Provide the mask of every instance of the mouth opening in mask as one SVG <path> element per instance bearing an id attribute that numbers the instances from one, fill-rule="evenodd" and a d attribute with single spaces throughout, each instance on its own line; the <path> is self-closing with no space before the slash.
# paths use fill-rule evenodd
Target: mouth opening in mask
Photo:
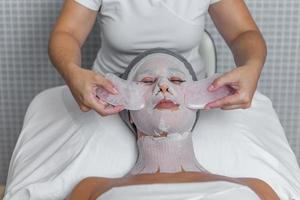
<path id="1" fill-rule="evenodd" d="M 163 99 L 161 100 L 155 105 L 154 109 L 162 110 L 165 109 L 169 109 L 174 111 L 179 109 L 180 104 L 176 104 L 178 103 L 171 101 L 173 100 Z"/>

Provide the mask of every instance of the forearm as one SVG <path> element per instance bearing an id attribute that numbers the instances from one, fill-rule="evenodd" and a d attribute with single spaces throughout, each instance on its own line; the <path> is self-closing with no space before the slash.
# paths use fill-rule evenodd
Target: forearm
<path id="1" fill-rule="evenodd" d="M 66 32 L 58 31 L 57 32 L 53 32 L 49 41 L 48 51 L 50 60 L 55 67 L 65 80 L 67 81 L 68 77 L 68 75 L 70 75 L 72 70 L 78 66 L 81 66 L 81 58 L 80 45 L 78 41 L 70 34 Z"/>
<path id="2" fill-rule="evenodd" d="M 266 43 L 265 42 L 262 36 L 259 31 L 253 31 L 255 30 L 251 31 L 248 31 L 241 34 L 234 40 L 233 40 L 229 46 L 234 57 L 235 62 L 237 66 L 250 65 L 254 68 L 253 69 L 257 74 L 259 76 L 264 65 L 267 53 Z"/>

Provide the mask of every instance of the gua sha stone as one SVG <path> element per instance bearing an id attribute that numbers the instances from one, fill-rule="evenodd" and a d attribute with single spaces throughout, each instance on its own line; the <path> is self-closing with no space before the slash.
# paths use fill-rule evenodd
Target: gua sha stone
<path id="1" fill-rule="evenodd" d="M 217 90 L 210 93 L 207 89 L 215 79 L 222 75 L 220 74 L 216 74 L 208 78 L 197 81 L 190 82 L 184 83 L 184 96 L 185 94 L 184 101 L 186 106 L 191 109 L 204 109 L 204 106 L 208 103 L 212 102 L 221 98 L 228 96 L 232 94 L 232 89 L 227 86 L 223 86 Z"/>
<path id="2" fill-rule="evenodd" d="M 98 87 L 96 90 L 96 96 L 102 100 L 110 104 L 115 106 L 119 105 L 123 105 L 125 109 L 130 110 L 138 110 L 142 109 L 145 105 L 145 101 L 143 95 L 144 91 L 145 91 L 142 86 L 142 85 L 137 82 L 133 81 L 129 81 L 122 79 L 117 76 L 113 74 L 108 73 L 105 77 L 106 79 L 110 80 L 118 91 L 117 95 L 112 94 L 102 87 Z"/>

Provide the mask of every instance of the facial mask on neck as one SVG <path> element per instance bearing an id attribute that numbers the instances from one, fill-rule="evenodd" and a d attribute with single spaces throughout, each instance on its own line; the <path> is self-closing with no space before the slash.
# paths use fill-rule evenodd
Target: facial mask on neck
<path id="1" fill-rule="evenodd" d="M 135 81 L 124 80 L 113 74 L 106 74 L 105 78 L 111 81 L 120 93 L 118 95 L 114 95 L 110 93 L 102 87 L 97 88 L 96 93 L 97 97 L 106 102 L 114 106 L 119 105 L 123 105 L 125 109 L 130 110 L 139 110 L 145 107 L 145 100 L 143 96 L 145 92 L 143 85 Z M 216 74 L 208 78 L 197 81 L 194 81 L 183 83 L 184 87 L 182 92 L 184 96 L 184 98 L 176 100 L 183 104 L 187 107 L 191 109 L 203 109 L 206 104 L 208 103 L 227 96 L 231 94 L 231 89 L 225 86 L 220 88 L 216 91 L 212 92 L 208 92 L 207 89 L 212 82 L 222 74 Z M 171 98 L 175 101 L 174 97 Z"/>
<path id="2" fill-rule="evenodd" d="M 192 138 L 192 134 L 190 132 L 186 132 L 182 134 L 175 134 L 169 135 L 165 137 L 160 138 L 156 138 L 149 136 L 144 136 L 138 139 L 137 143 L 139 156 L 137 161 L 134 167 L 130 170 L 129 175 L 143 174 L 148 173 L 173 173 L 185 171 L 194 172 L 204 172 L 209 173 L 197 160 L 194 153 Z"/>

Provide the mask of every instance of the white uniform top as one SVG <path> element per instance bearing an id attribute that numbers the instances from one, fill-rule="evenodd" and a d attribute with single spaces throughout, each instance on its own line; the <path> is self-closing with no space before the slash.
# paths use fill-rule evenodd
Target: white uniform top
<path id="1" fill-rule="evenodd" d="M 198 47 L 204 30 L 204 18 L 210 4 L 217 2 L 221 0 L 74 0 L 77 2 L 90 9 L 100 11 L 99 22 L 100 26 L 102 43 L 93 65 L 93 70 L 103 73 L 111 72 L 119 74 L 123 72 L 133 58 L 142 52 L 151 48 L 162 47 L 179 53 L 185 57 L 192 65 L 198 77 L 204 77 L 204 68 L 198 51 Z"/>

